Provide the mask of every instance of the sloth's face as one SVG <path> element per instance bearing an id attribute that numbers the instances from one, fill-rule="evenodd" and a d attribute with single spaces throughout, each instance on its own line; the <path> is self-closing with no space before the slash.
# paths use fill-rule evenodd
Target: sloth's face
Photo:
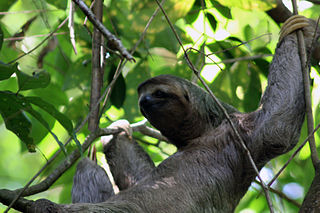
<path id="1" fill-rule="evenodd" d="M 139 99 L 139 105 L 141 113 L 148 119 L 151 124 L 162 132 L 169 128 L 175 128 L 180 125 L 181 122 L 184 122 L 184 118 L 188 116 L 189 104 L 189 99 L 186 92 L 180 84 L 169 76 L 157 76 L 159 77 L 152 78 L 144 82 L 138 87 Z"/>

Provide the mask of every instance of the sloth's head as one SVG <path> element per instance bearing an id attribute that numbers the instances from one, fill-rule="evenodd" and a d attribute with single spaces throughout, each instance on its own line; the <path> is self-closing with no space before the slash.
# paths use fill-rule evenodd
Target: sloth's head
<path id="1" fill-rule="evenodd" d="M 181 78 L 169 75 L 161 75 L 150 79 L 140 84 L 138 88 L 140 111 L 149 121 L 154 127 L 160 130 L 162 134 L 166 136 L 169 140 L 179 147 L 181 141 L 186 141 L 200 136 L 200 135 L 205 129 L 204 127 L 206 123 L 202 118 L 201 112 L 199 112 L 199 107 L 196 105 L 203 105 L 196 100 L 200 100 L 207 94 L 199 87 Z"/>

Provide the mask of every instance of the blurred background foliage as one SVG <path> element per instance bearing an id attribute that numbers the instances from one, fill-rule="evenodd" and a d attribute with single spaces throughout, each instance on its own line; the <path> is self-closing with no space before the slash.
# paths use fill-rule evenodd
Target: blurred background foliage
<path id="1" fill-rule="evenodd" d="M 16 189 L 22 187 L 59 148 L 59 143 L 64 142 L 81 121 L 88 114 L 90 95 L 91 48 L 92 42 L 89 34 L 83 25 L 85 16 L 78 8 L 75 15 L 75 30 L 77 54 L 74 53 L 70 40 L 67 24 L 57 31 L 54 37 L 31 53 L 19 59 L 16 64 L 7 64 L 22 54 L 29 51 L 38 44 L 68 16 L 70 1 L 60 0 L 17 0 L 0 2 L 0 115 L 0 188 Z M 261 95 L 267 84 L 268 69 L 278 38 L 279 26 L 264 12 L 275 6 L 275 0 L 248 0 L 244 1 L 232 0 L 167 0 L 164 7 L 182 40 L 184 46 L 194 48 L 211 55 L 208 58 L 197 52 L 192 51 L 189 56 L 218 98 L 236 107 L 243 112 L 254 111 L 258 105 Z M 115 86 L 109 102 L 100 121 L 100 126 L 105 127 L 118 119 L 126 119 L 133 123 L 143 119 L 137 106 L 137 85 L 150 77 L 162 74 L 172 74 L 192 80 L 192 73 L 184 60 L 182 50 L 162 14 L 160 12 L 152 23 L 142 43 L 134 54 L 136 63 L 127 63 Z M 129 49 L 138 41 L 148 20 L 157 7 L 154 0 L 105 0 L 103 22 L 110 31 L 121 39 L 122 43 Z M 308 144 L 280 176 L 273 187 L 293 199 L 301 203 L 313 178 L 313 171 Z M 70 194 L 75 167 L 73 166 L 48 190 L 31 198 L 47 198 L 55 202 L 71 203 Z M 176 151 L 173 146 L 136 133 L 135 136 L 157 164 Z M 257 197 L 261 188 L 253 183 L 248 192 L 239 205 L 236 212 L 269 212 L 264 196 Z M 316 123 L 320 123 L 320 65 L 314 65 L 311 69 L 313 109 Z M 264 180 L 270 180 L 293 152 L 272 160 L 261 172 Z M 108 85 L 119 62 L 118 56 L 110 52 L 105 65 L 104 88 Z M 274 193 L 272 199 L 277 212 L 297 212 L 299 208 Z M 320 7 L 304 1 L 299 2 L 300 13 L 312 18 L 317 18 Z M 66 156 L 62 155 L 35 181 L 38 182 L 52 171 Z M 76 136 L 81 143 L 89 132 L 85 126 Z M 101 145 L 97 141 L 99 164 L 106 165 L 101 150 Z M 78 148 L 73 142 L 65 148 L 67 153 Z M 306 138 L 307 132 L 305 124 L 300 139 L 300 143 Z M 13 113 L 16 118 L 5 123 Z M 319 132 L 315 137 L 319 147 Z M 245 41 L 251 41 L 243 45 L 233 48 Z M 255 57 L 255 59 L 247 60 L 243 57 Z M 87 23 L 88 28 L 92 30 L 92 25 Z M 0 211 L 4 210 L 4 206 L 0 205 Z M 283 1 L 290 7 L 290 2 Z M 90 5 L 90 1 L 85 2 Z"/>

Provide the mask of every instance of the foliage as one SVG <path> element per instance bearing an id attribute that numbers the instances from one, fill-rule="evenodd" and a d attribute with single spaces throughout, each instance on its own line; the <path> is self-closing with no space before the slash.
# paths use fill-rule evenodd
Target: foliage
<path id="1" fill-rule="evenodd" d="M 68 15 L 70 2 L 62 0 L 54 1 L 15 0 L 17 1 L 1 1 L 0 6 L 0 36 L 0 131 L 1 136 L 0 149 L 0 188 L 14 189 L 23 186 L 47 160 L 42 156 L 50 157 L 59 149 L 65 150 L 65 155 L 75 149 L 88 133 L 87 127 L 82 128 L 75 137 L 74 130 L 89 113 L 91 60 L 91 37 L 83 25 L 84 15 L 80 10 L 76 10 L 75 18 L 76 46 L 78 54 L 74 53 L 68 34 L 70 29 L 65 25 L 55 34 L 54 42 L 48 41 L 31 53 L 21 58 L 15 63 L 10 63 L 20 55 L 29 51 L 42 41 L 48 33 L 52 32 Z M 274 6 L 274 1 L 247 0 L 242 1 L 207 0 L 167 0 L 164 7 L 185 47 L 192 47 L 211 55 L 207 58 L 198 52 L 192 51 L 189 56 L 198 69 L 202 67 L 202 76 L 207 81 L 217 97 L 245 112 L 250 112 L 257 108 L 262 93 L 267 83 L 268 67 L 272 57 L 259 57 L 252 60 L 232 60 L 236 58 L 274 53 L 280 27 L 264 12 Z M 136 88 L 144 79 L 161 74 L 172 74 L 191 79 L 192 74 L 184 59 L 182 50 L 162 14 L 160 12 L 151 24 L 143 41 L 134 54 L 136 63 L 126 63 L 122 73 L 115 85 L 109 101 L 100 120 L 100 126 L 105 127 L 115 120 L 122 118 L 135 122 L 142 120 L 137 104 Z M 117 35 L 128 49 L 132 48 L 139 39 L 149 18 L 157 7 L 156 1 L 148 0 L 104 0 L 104 24 L 113 34 Z M 277 180 L 273 187 L 301 203 L 312 179 L 313 169 L 309 159 L 310 153 L 307 145 Z M 60 178 L 49 191 L 35 197 L 46 197 L 53 201 L 66 203 L 70 202 L 70 194 L 74 167 Z M 254 212 L 268 212 L 264 196 L 256 197 L 261 189 L 254 183 L 235 211 L 250 210 Z M 161 142 L 158 147 L 155 139 L 138 134 L 134 135 L 149 144 L 141 143 L 156 163 L 160 162 L 175 150 L 172 146 Z M 320 85 L 320 66 L 312 66 L 313 106 L 316 122 L 319 123 L 320 111 L 319 89 Z M 103 91 L 111 80 L 119 61 L 116 54 L 109 52 L 110 56 L 106 59 Z M 266 179 L 277 172 L 292 153 L 288 153 L 270 162 L 263 171 Z M 272 194 L 273 203 L 279 212 L 296 212 L 297 207 L 276 195 Z M 66 147 L 62 144 L 69 135 L 76 141 Z M 311 5 L 303 14 L 313 14 L 317 7 Z M 306 125 L 303 126 L 300 143 L 307 137 Z M 301 192 L 293 192 L 290 183 L 295 183 Z M 46 176 L 56 167 L 52 166 L 41 175 Z M 53 164 L 58 165 L 65 157 L 61 156 Z M 244 45 L 236 46 L 243 42 L 252 40 Z M 319 141 L 320 134 L 316 133 L 316 141 Z M 103 156 L 99 154 L 99 160 L 103 163 Z M 87 23 L 88 28 L 92 30 L 92 25 Z"/>

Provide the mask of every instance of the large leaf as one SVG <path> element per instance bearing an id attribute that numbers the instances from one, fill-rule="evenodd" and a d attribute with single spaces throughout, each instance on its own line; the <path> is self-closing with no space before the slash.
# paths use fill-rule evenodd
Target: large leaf
<path id="1" fill-rule="evenodd" d="M 32 104 L 33 104 L 39 107 L 43 110 L 50 114 L 53 117 L 66 129 L 77 145 L 80 152 L 81 154 L 82 152 L 82 147 L 76 136 L 73 131 L 73 126 L 71 120 L 66 116 L 57 110 L 53 105 L 42 100 L 41 98 L 37 97 L 26 97 L 26 100 Z M 47 128 L 48 125 L 44 123 L 44 121 L 41 116 L 39 113 L 39 115 L 34 112 L 30 112 L 34 117 L 38 119 L 38 121 L 44 125 L 53 136 L 57 142 L 64 153 L 66 154 L 66 151 L 64 146 L 58 139 L 51 131 L 50 128 Z"/>
<path id="2" fill-rule="evenodd" d="M 14 72 L 18 72 L 17 68 L 17 64 L 13 65 L 8 65 L 0 63 L 0 81 L 3 80 L 10 78 L 11 76 Z"/>
<path id="3" fill-rule="evenodd" d="M 43 110 L 50 114 L 52 117 L 56 118 L 59 123 L 67 130 L 70 135 L 72 135 L 73 131 L 73 127 L 72 123 L 67 116 L 66 116 L 57 110 L 53 105 L 42 100 L 41 98 L 37 97 L 25 97 L 26 100 L 30 103 L 35 105 L 39 107 Z"/>
<path id="4" fill-rule="evenodd" d="M 61 142 L 60 141 L 56 135 L 52 132 L 50 126 L 48 124 L 43 118 L 40 113 L 36 111 L 31 107 L 30 103 L 28 103 L 29 105 L 25 110 L 29 113 L 41 123 L 48 131 L 53 137 L 56 141 L 66 156 L 67 154 L 64 144 Z M 27 97 L 26 99 L 28 99 Z"/>
<path id="5" fill-rule="evenodd" d="M 19 89 L 20 91 L 38 88 L 44 88 L 48 86 L 50 82 L 50 74 L 45 71 L 43 71 L 36 73 L 32 76 L 30 76 L 22 72 L 17 70 L 16 72 L 18 80 Z"/>
<path id="6" fill-rule="evenodd" d="M 11 92 L 0 91 L 0 112 L 5 122 L 6 128 L 14 133 L 25 143 L 27 147 L 30 152 L 35 152 L 35 147 L 33 143 L 33 139 L 30 136 L 31 129 L 32 125 L 27 116 L 24 114 L 23 109 L 24 109 L 29 106 L 28 105 L 23 99 L 23 97 L 15 94 Z"/>

